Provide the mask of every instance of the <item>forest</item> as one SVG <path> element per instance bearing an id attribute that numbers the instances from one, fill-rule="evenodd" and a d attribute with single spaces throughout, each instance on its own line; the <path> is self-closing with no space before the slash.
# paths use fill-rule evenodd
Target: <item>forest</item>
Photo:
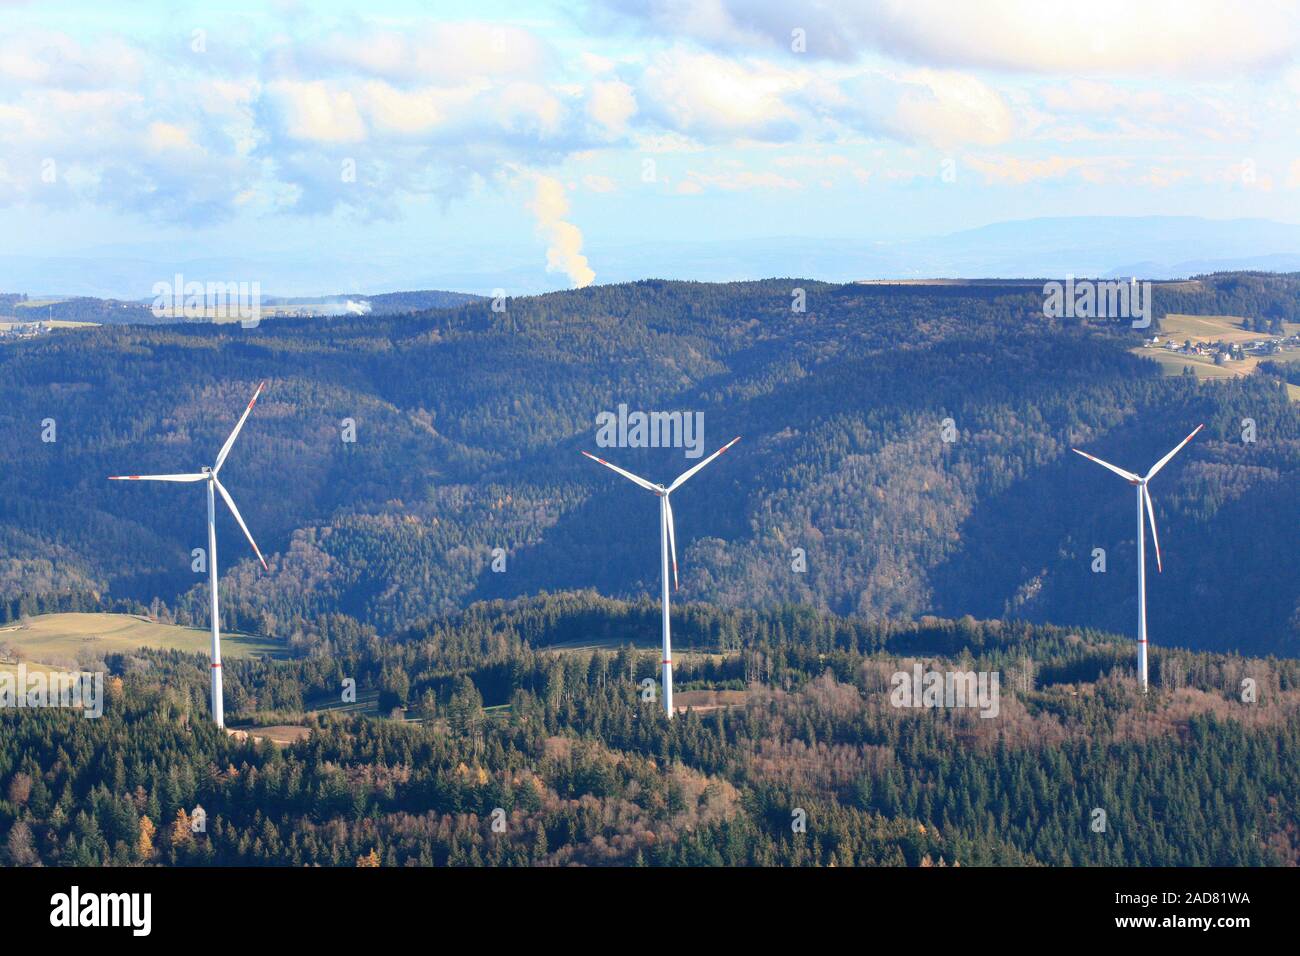
<path id="1" fill-rule="evenodd" d="M 89 720 L 67 710 L 0 710 L 0 861 L 12 865 L 1201 865 L 1300 864 L 1300 577 L 1294 540 L 1300 509 L 1300 414 L 1285 393 L 1286 362 L 1223 383 L 1169 375 L 1132 352 L 1142 334 L 1122 324 L 1044 317 L 1040 294 L 1022 284 L 884 287 L 784 280 L 718 285 L 650 281 L 433 310 L 232 326 L 114 325 L 0 348 L 0 620 L 53 611 L 120 610 L 180 624 L 205 624 L 205 577 L 192 571 L 192 549 L 204 545 L 202 497 L 186 487 L 109 486 L 107 474 L 185 471 L 210 462 L 260 379 L 270 383 L 222 474 L 271 564 L 262 572 L 232 521 L 220 518 L 224 627 L 272 637 L 282 654 L 225 662 L 227 735 L 209 722 L 207 660 L 175 651 L 81 652 L 78 666 L 107 673 L 104 716 Z M 742 443 L 674 495 L 682 585 L 673 607 L 677 719 L 658 707 L 658 550 L 653 502 L 577 453 L 593 449 L 597 415 L 619 406 L 704 413 L 707 452 L 740 434 Z M 1134 682 L 1135 538 L 1129 489 L 1068 451 L 1077 446 L 1141 471 L 1202 421 L 1207 428 L 1153 484 L 1165 571 L 1149 575 L 1153 693 L 1141 695 Z M 1294 280 L 1241 274 L 1156 289 L 1156 310 L 1278 318 Z M 998 677 L 997 708 L 896 707 L 891 691 L 913 669 Z M 658 482 L 693 465 L 680 448 L 611 448 L 601 454 Z"/>
<path id="2" fill-rule="evenodd" d="M 202 497 L 184 488 L 109 484 L 107 474 L 182 471 L 210 462 L 260 379 L 270 384 L 222 475 L 272 566 L 264 573 L 226 513 L 219 518 L 226 625 L 290 639 L 318 614 L 341 612 L 386 632 L 484 600 L 587 587 L 630 599 L 658 588 L 657 517 L 630 486 L 578 455 L 593 448 L 597 415 L 625 403 L 631 408 L 702 412 L 709 451 L 738 434 L 742 443 L 674 497 L 683 599 L 743 608 L 804 604 L 840 614 L 910 619 L 926 614 L 1021 619 L 1128 632 L 1135 617 L 1135 534 L 1128 495 L 1104 472 L 1068 452 L 1078 446 L 1130 468 L 1145 468 L 1202 421 L 1207 427 L 1152 487 L 1166 561 L 1149 583 L 1151 632 L 1179 646 L 1294 656 L 1300 645 L 1300 575 L 1294 540 L 1300 513 L 1300 409 L 1287 399 L 1279 362 L 1245 378 L 1215 383 L 1171 375 L 1130 352 L 1141 334 L 1122 323 L 1044 318 L 1040 292 L 1022 283 L 955 286 L 876 286 L 778 279 L 730 284 L 648 281 L 412 313 L 262 322 L 256 329 L 205 324 L 121 326 L 54 334 L 0 349 L 0 436 L 8 455 L 0 476 L 0 611 L 135 601 L 183 624 L 204 617 L 206 579 L 193 571 L 192 549 L 205 545 Z M 1171 310 L 1272 315 L 1296 297 L 1296 277 L 1231 274 L 1155 287 L 1156 318 Z M 680 449 L 612 448 L 607 458 L 659 481 L 692 465 Z M 1106 572 L 1093 571 L 1096 548 L 1106 552 Z"/>
<path id="3" fill-rule="evenodd" d="M 840 617 L 801 606 L 754 612 L 694 604 L 675 610 L 680 697 L 699 702 L 670 723 L 644 691 L 656 672 L 653 604 L 620 602 L 586 591 L 480 604 L 384 638 L 354 619 L 328 614 L 297 640 L 290 660 L 229 662 L 226 706 L 236 734 L 224 736 L 207 719 L 207 667 L 203 657 L 148 651 L 101 661 L 110 673 L 104 717 L 88 720 L 66 710 L 0 712 L 0 858 L 10 865 L 823 865 L 1297 865 L 1300 856 L 1300 662 L 1155 648 L 1153 693 L 1143 699 L 1134 686 L 1132 642 L 1092 631 L 970 618 L 890 623 Z M 911 710 L 890 706 L 890 676 L 919 663 L 1001 674 L 1000 713 L 990 720 L 971 710 Z M 282 745 L 256 739 L 257 727 L 289 721 L 311 728 L 306 740 Z M 350 678 L 361 699 L 378 698 L 378 714 L 358 714 L 337 705 Z"/>

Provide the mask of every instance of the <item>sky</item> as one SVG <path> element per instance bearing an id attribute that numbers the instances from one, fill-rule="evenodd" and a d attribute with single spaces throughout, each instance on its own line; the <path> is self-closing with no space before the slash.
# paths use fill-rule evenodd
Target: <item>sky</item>
<path id="1" fill-rule="evenodd" d="M 1075 215 L 1257 217 L 1300 224 L 1300 10 L 1296 2 L 979 0 L 647 0 L 419 2 L 0 2 L 0 262 L 6 257 L 131 256 L 155 260 L 223 258 L 252 263 L 319 257 L 339 285 L 379 280 L 349 276 L 348 261 L 396 264 L 393 276 L 446 261 L 488 286 L 492 271 L 534 269 L 554 289 L 604 281 L 621 249 L 623 275 L 631 248 L 656 247 L 658 268 L 690 274 L 691 242 L 732 243 L 778 237 L 868 242 L 922 239 L 1006 220 Z"/>

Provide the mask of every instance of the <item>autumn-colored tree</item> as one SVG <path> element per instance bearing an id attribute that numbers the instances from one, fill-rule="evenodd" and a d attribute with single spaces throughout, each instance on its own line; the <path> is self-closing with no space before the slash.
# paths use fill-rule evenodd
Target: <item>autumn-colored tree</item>
<path id="1" fill-rule="evenodd" d="M 156 827 L 148 816 L 141 816 L 139 829 L 140 833 L 137 848 L 140 858 L 146 861 L 152 858 L 155 851 L 153 843 L 153 838 L 156 831 Z"/>
<path id="2" fill-rule="evenodd" d="M 30 795 L 33 781 L 30 775 L 21 772 L 14 774 L 9 787 L 9 801 L 20 807 L 26 803 Z"/>
<path id="3" fill-rule="evenodd" d="M 376 849 L 372 849 L 369 853 L 358 858 L 356 863 L 357 867 L 370 868 L 377 868 L 381 865 L 379 856 Z"/>
<path id="4" fill-rule="evenodd" d="M 184 808 L 179 808 L 172 827 L 170 840 L 172 847 L 181 847 L 192 841 L 191 821 L 188 814 Z"/>
<path id="5" fill-rule="evenodd" d="M 28 866 L 38 861 L 30 828 L 24 820 L 18 820 L 9 831 L 6 847 L 10 864 L 16 866 Z"/>

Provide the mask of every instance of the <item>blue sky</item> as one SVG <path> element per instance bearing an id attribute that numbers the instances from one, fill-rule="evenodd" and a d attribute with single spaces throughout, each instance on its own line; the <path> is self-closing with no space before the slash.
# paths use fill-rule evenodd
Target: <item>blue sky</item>
<path id="1" fill-rule="evenodd" d="M 1300 15 L 1294 2 L 1064 2 L 893 0 L 828 4 L 803 0 L 595 0 L 586 4 L 510 3 L 30 3 L 0 2 L 0 255 L 114 254 L 271 257 L 293 254 L 416 260 L 490 249 L 505 262 L 545 267 L 554 288 L 601 281 L 601 251 L 629 243 L 805 237 L 865 240 L 925 237 L 1008 219 L 1077 215 L 1185 215 L 1300 220 Z"/>

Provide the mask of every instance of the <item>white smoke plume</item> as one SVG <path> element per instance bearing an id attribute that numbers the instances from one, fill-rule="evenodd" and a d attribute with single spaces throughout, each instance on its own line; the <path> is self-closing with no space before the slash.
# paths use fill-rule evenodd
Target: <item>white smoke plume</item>
<path id="1" fill-rule="evenodd" d="M 329 317 L 335 317 L 345 315 L 365 315 L 371 312 L 371 305 L 368 301 L 348 299 L 342 302 L 336 300 L 320 304 L 312 309 L 318 315 Z"/>
<path id="2" fill-rule="evenodd" d="M 547 272 L 563 271 L 576 288 L 586 287 L 594 281 L 595 275 L 582 251 L 583 238 L 579 227 L 563 219 L 570 209 L 563 185 L 558 179 L 540 174 L 534 174 L 535 196 L 529 207 L 537 219 L 539 233 L 547 241 Z"/>

